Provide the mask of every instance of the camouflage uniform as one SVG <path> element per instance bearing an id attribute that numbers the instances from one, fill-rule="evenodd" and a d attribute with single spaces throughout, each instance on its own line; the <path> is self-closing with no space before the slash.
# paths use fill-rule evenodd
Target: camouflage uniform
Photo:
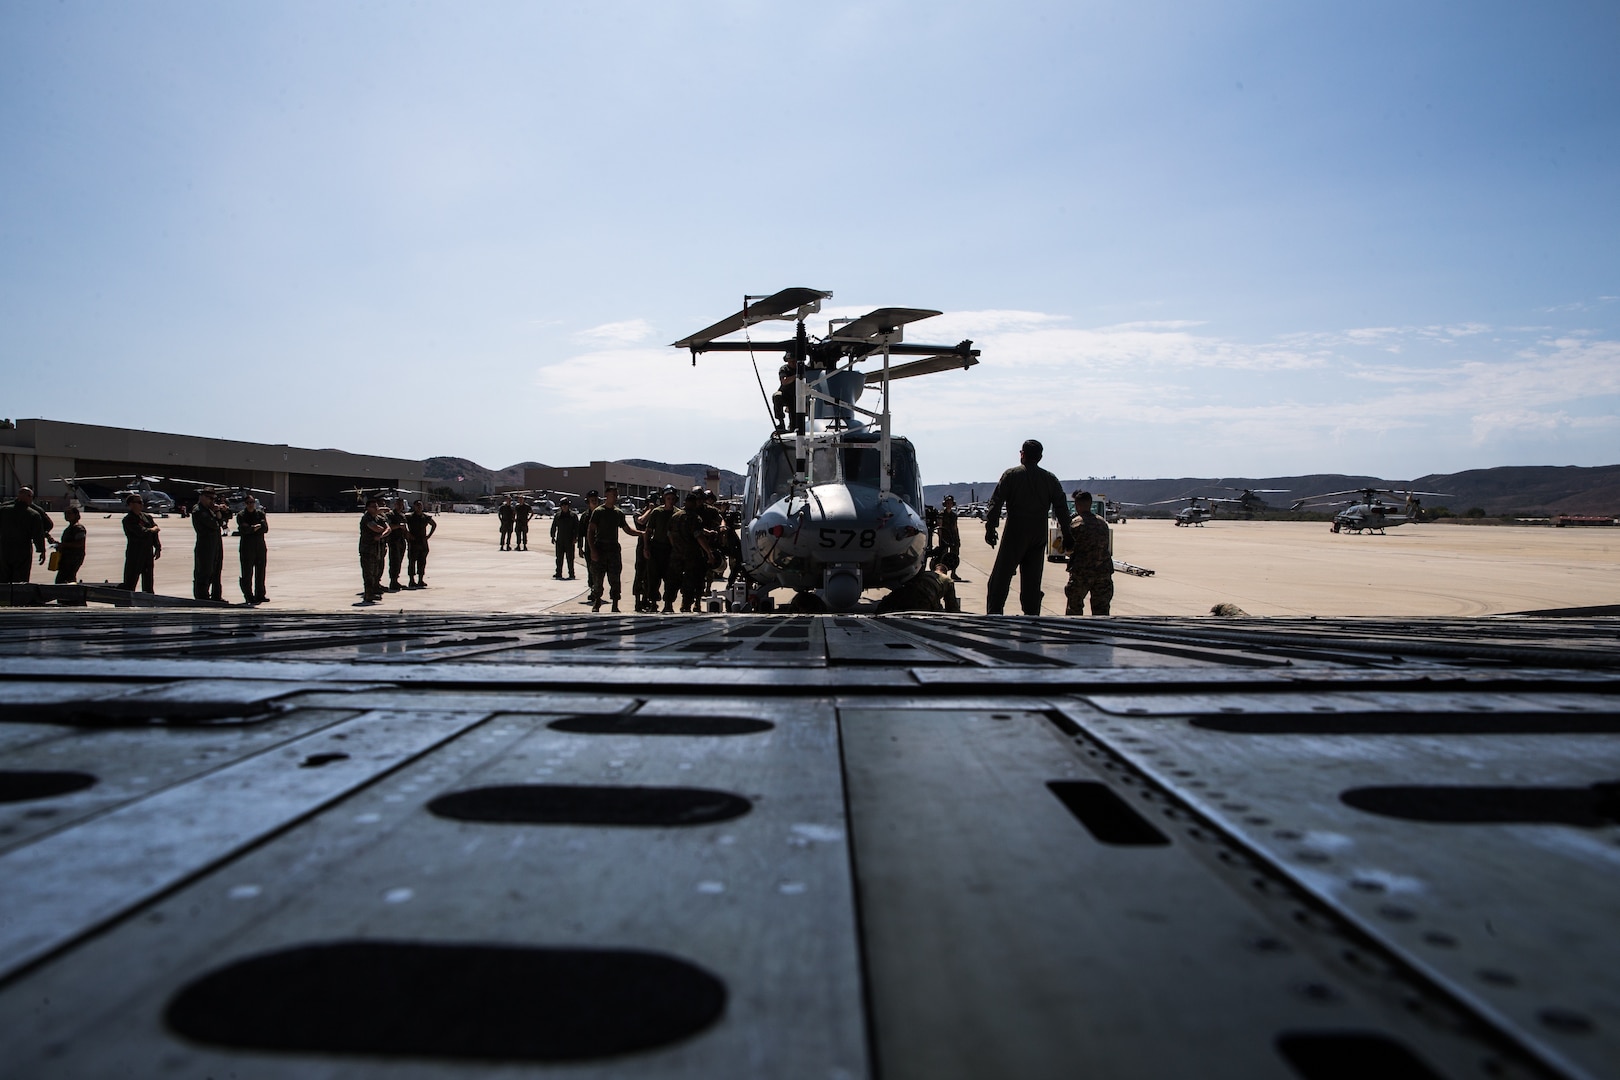
<path id="1" fill-rule="evenodd" d="M 684 509 L 676 512 L 672 519 L 670 528 L 672 543 L 671 576 L 678 582 L 682 612 L 692 611 L 705 592 L 709 567 L 708 556 L 703 547 L 703 515 L 696 501 L 689 499 Z"/>
<path id="2" fill-rule="evenodd" d="M 1074 548 L 1068 562 L 1068 582 L 1064 591 L 1067 599 L 1066 615 L 1084 615 L 1083 604 L 1088 593 L 1091 598 L 1091 614 L 1096 616 L 1109 614 L 1113 592 L 1113 564 L 1109 546 L 1110 531 L 1105 521 L 1094 514 L 1088 504 L 1073 519 Z"/>
<path id="3" fill-rule="evenodd" d="M 436 519 L 424 511 L 413 510 L 406 518 L 408 548 L 407 555 L 407 574 L 409 583 L 425 586 L 425 564 L 430 550 L 429 538 L 436 529 Z"/>
<path id="4" fill-rule="evenodd" d="M 603 503 L 592 512 L 588 526 L 587 539 L 591 546 L 595 570 L 595 579 L 590 598 L 594 609 L 601 607 L 604 585 L 607 590 L 614 610 L 618 610 L 618 604 L 622 594 L 622 553 L 618 536 L 620 531 L 631 532 L 624 513 L 617 507 Z"/>
<path id="5" fill-rule="evenodd" d="M 386 538 L 388 561 L 389 589 L 396 592 L 400 587 L 399 574 L 405 562 L 409 539 L 407 515 L 396 508 L 388 511 L 386 517 L 392 530 Z"/>
<path id="6" fill-rule="evenodd" d="M 362 572 L 364 599 L 369 600 L 381 600 L 383 596 L 382 577 L 384 572 L 387 549 L 386 538 L 379 538 L 369 526 L 386 527 L 388 518 L 381 512 L 374 513 L 367 511 L 360 519 L 358 550 Z"/>
<path id="7" fill-rule="evenodd" d="M 236 518 L 239 541 L 239 558 L 241 574 L 239 582 L 245 601 L 249 603 L 263 602 L 267 599 L 265 581 L 267 562 L 266 534 L 268 530 L 267 516 L 263 510 L 256 507 L 242 510 Z"/>
<path id="8" fill-rule="evenodd" d="M 924 569 L 908 581 L 894 589 L 877 604 L 876 613 L 915 612 L 960 612 L 960 603 L 956 595 L 952 581 L 948 574 Z"/>
<path id="9" fill-rule="evenodd" d="M 659 505 L 647 513 L 645 526 L 648 564 L 645 594 L 649 603 L 656 605 L 662 596 L 665 611 L 673 611 L 673 603 L 678 587 L 678 581 L 673 569 L 673 557 L 672 522 L 680 510 L 676 507 Z"/>

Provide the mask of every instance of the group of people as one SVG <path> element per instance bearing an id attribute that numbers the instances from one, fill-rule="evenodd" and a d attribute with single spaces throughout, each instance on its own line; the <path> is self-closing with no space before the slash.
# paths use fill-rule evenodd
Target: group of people
<path id="1" fill-rule="evenodd" d="M 528 538 L 530 521 L 534 514 L 533 506 L 526 500 L 514 501 L 511 495 L 506 495 L 496 510 L 500 527 L 500 550 L 528 550 Z"/>
<path id="2" fill-rule="evenodd" d="M 423 500 L 415 500 L 410 511 L 406 512 L 404 499 L 396 498 L 390 508 L 384 512 L 380 496 L 370 496 L 360 521 L 358 550 L 363 584 L 363 604 L 371 604 L 384 599 L 383 576 L 386 568 L 389 578 L 388 592 L 426 588 L 425 571 L 430 547 L 429 540 L 437 529 L 437 519 L 425 511 Z M 399 578 L 402 565 L 407 574 L 407 584 L 401 587 Z M 527 529 L 523 538 L 526 546 Z"/>

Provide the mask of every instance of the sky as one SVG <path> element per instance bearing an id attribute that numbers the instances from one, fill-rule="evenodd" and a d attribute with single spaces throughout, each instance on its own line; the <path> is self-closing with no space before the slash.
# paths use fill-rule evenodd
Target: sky
<path id="1" fill-rule="evenodd" d="M 1062 477 L 1258 476 L 1340 472 L 1399 478 L 1503 465 L 1620 463 L 1620 4 L 1597 2 L 980 2 L 419 2 L 2 2 L 0 31 L 0 413 L 400 456 L 460 455 L 491 467 L 637 457 L 741 469 L 767 433 L 768 415 L 747 353 L 691 357 L 667 344 L 740 308 L 742 296 L 802 285 L 835 293 L 808 328 L 884 305 L 942 310 L 907 329 L 910 342 L 975 341 L 980 366 L 895 383 L 891 410 L 930 483 L 993 479 L 1033 436 Z M 756 358 L 768 385 L 779 357 Z"/>

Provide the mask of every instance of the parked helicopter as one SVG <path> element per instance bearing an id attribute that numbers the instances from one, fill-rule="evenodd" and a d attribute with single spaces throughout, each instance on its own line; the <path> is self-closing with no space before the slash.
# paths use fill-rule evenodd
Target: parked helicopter
<path id="1" fill-rule="evenodd" d="M 1223 501 L 1203 496 L 1184 496 L 1173 499 L 1163 500 L 1151 503 L 1131 505 L 1153 506 L 1166 505 L 1174 503 L 1187 503 L 1174 514 L 1174 524 L 1178 527 L 1202 527 L 1204 522 L 1214 518 L 1214 504 Z"/>
<path id="2" fill-rule="evenodd" d="M 902 585 L 922 567 L 927 540 L 922 486 L 912 443 L 891 433 L 890 381 L 975 365 L 979 354 L 968 340 L 951 347 L 903 343 L 904 326 L 940 314 L 932 309 L 879 308 L 857 319 L 832 319 L 824 337 L 811 338 L 805 324 L 832 292 L 798 287 L 766 296 L 745 296 L 743 310 L 672 344 L 690 351 L 695 366 L 698 353 L 717 351 L 782 353 L 784 358 L 782 385 L 772 412 L 773 432 L 750 462 L 742 502 L 742 551 L 752 607 L 770 610 L 769 590 L 784 586 L 803 594 L 815 591 L 829 610 L 853 609 L 865 589 Z M 718 340 L 770 319 L 797 323 L 792 338 L 768 342 Z M 879 389 L 882 401 L 876 410 L 856 404 L 869 386 Z M 922 357 L 891 367 L 891 356 Z M 856 365 L 878 363 L 882 366 L 863 370 Z"/>
<path id="3" fill-rule="evenodd" d="M 66 485 L 70 497 L 85 509 L 102 512 L 108 517 L 127 512 L 126 500 L 132 495 L 140 495 L 146 513 L 166 517 L 176 509 L 176 501 L 168 494 L 151 486 L 155 483 L 167 483 L 171 478 L 128 474 L 107 476 L 56 477 L 55 481 Z M 111 490 L 109 495 L 92 494 L 92 489 Z"/>
<path id="4" fill-rule="evenodd" d="M 1259 496 L 1271 493 L 1287 493 L 1288 489 L 1262 489 L 1240 488 L 1222 484 L 1216 486 L 1222 490 L 1240 492 L 1235 499 L 1215 499 L 1218 504 L 1235 507 L 1242 512 L 1245 518 L 1252 518 L 1255 513 L 1263 512 L 1270 509 L 1269 505 Z"/>
<path id="5" fill-rule="evenodd" d="M 356 500 L 355 511 L 363 511 L 371 498 L 377 498 L 386 506 L 391 505 L 396 500 L 403 499 L 408 507 L 417 499 L 425 500 L 429 498 L 428 492 L 414 491 L 392 487 L 357 487 L 342 490 L 339 494 L 353 494 Z"/>
<path id="6" fill-rule="evenodd" d="M 1383 489 L 1367 487 L 1312 496 L 1295 501 L 1289 509 L 1298 511 L 1309 504 L 1347 495 L 1358 495 L 1361 499 L 1327 504 L 1346 507 L 1334 516 L 1330 531 L 1337 533 L 1344 531 L 1358 534 L 1364 531 L 1383 534 L 1385 529 L 1421 519 L 1421 503 L 1417 496 L 1436 497 L 1451 497 L 1444 493 L 1422 492 L 1406 489 Z M 1385 503 L 1379 496 L 1386 494 L 1405 496 L 1404 507 Z"/>

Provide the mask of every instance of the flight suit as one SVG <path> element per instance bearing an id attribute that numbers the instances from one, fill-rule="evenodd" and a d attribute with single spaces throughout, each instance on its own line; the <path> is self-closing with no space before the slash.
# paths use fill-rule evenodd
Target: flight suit
<path id="1" fill-rule="evenodd" d="M 1083 615 L 1084 599 L 1090 594 L 1092 616 L 1109 615 L 1114 590 L 1112 557 L 1109 551 L 1109 528 L 1104 520 L 1093 513 L 1088 506 L 1072 519 L 1074 546 L 1068 562 L 1068 582 L 1065 589 L 1067 615 Z"/>
<path id="2" fill-rule="evenodd" d="M 940 510 L 937 546 L 937 560 L 945 566 L 947 571 L 954 580 L 961 561 L 961 540 L 957 512 L 953 506 Z"/>
<path id="3" fill-rule="evenodd" d="M 517 550 L 527 550 L 529 527 L 532 510 L 528 504 L 519 502 L 514 509 L 514 528 Z"/>
<path id="4" fill-rule="evenodd" d="M 154 573 L 155 561 L 161 556 L 161 541 L 159 528 L 150 514 L 132 512 L 125 515 L 121 524 L 126 537 L 126 554 L 121 588 L 132 591 L 139 585 L 146 593 L 154 592 Z"/>
<path id="5" fill-rule="evenodd" d="M 388 558 L 389 587 L 391 591 L 398 591 L 400 587 L 398 576 L 404 564 L 409 540 L 406 515 L 391 508 L 386 516 L 392 530 L 386 539 Z"/>
<path id="6" fill-rule="evenodd" d="M 558 510 L 552 520 L 550 534 L 556 552 L 556 571 L 553 577 L 562 578 L 565 559 L 567 564 L 567 579 L 575 578 L 574 564 L 575 548 L 579 531 L 579 518 L 569 506 Z"/>
<path id="7" fill-rule="evenodd" d="M 267 514 L 261 509 L 256 508 L 251 510 L 245 509 L 237 515 L 236 522 L 239 535 L 239 558 L 241 574 L 239 582 L 246 603 L 259 603 L 267 600 L 265 578 L 267 566 L 267 551 L 266 534 L 268 530 Z"/>
<path id="8" fill-rule="evenodd" d="M 54 584 L 71 584 L 77 580 L 77 574 L 85 559 L 87 548 L 87 529 L 81 523 L 69 523 L 64 529 L 57 545 L 60 559 Z"/>
<path id="9" fill-rule="evenodd" d="M 368 526 L 387 526 L 387 517 L 380 512 L 375 514 L 363 513 L 360 521 L 358 550 L 362 573 L 364 600 L 379 600 L 383 598 L 382 576 L 384 571 L 387 549 L 386 538 L 378 538 Z"/>
<path id="10" fill-rule="evenodd" d="M 987 533 L 995 530 L 1006 506 L 1007 521 L 987 587 L 987 614 L 1002 615 L 1014 572 L 1020 575 L 1020 606 L 1024 615 L 1039 616 L 1042 596 L 1041 584 L 1047 548 L 1047 518 L 1049 510 L 1055 514 L 1061 530 L 1065 547 L 1072 547 L 1073 539 L 1066 497 L 1056 476 L 1038 465 L 1028 466 L 1019 465 L 1006 470 L 998 483 L 989 505 L 986 520 Z"/>
<path id="11" fill-rule="evenodd" d="M 204 507 L 200 503 L 190 517 L 195 534 L 193 597 L 198 600 L 222 600 L 223 541 L 219 519 L 215 507 Z"/>
<path id="12" fill-rule="evenodd" d="M 45 553 L 45 538 L 49 530 L 48 517 L 33 504 L 25 505 L 19 502 L 0 508 L 0 580 L 7 582 L 28 582 L 38 555 Z"/>
<path id="13" fill-rule="evenodd" d="M 436 519 L 424 511 L 413 511 L 406 518 L 408 549 L 407 575 L 409 583 L 425 586 L 425 566 L 429 550 L 429 537 L 436 529 Z"/>
<path id="14" fill-rule="evenodd" d="M 498 507 L 497 512 L 499 522 L 500 550 L 511 550 L 512 544 L 512 536 L 515 518 L 515 509 L 511 503 L 503 503 Z"/>

